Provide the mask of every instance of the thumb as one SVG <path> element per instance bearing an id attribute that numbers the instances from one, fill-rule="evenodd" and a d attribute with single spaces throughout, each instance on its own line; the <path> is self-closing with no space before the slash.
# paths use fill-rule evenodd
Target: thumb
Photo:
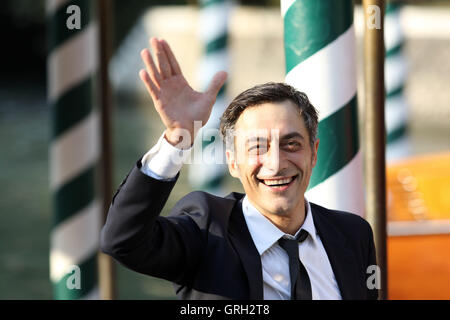
<path id="1" fill-rule="evenodd" d="M 218 94 L 221 88 L 224 84 L 226 80 L 228 75 L 226 71 L 220 71 L 215 74 L 208 87 L 206 91 L 207 94 L 212 95 L 215 99 Z"/>

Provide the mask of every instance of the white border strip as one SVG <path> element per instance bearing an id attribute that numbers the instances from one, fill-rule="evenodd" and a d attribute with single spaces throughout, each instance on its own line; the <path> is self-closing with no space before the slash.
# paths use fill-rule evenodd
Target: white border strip
<path id="1" fill-rule="evenodd" d="M 384 30 L 385 44 L 386 50 L 389 50 L 399 44 L 403 42 L 404 38 L 400 23 L 400 12 L 397 10 L 385 15 L 385 26 Z"/>
<path id="2" fill-rule="evenodd" d="M 216 39 L 224 34 L 228 33 L 228 24 L 231 8 L 231 4 L 229 1 L 225 1 L 222 3 L 216 3 L 209 5 L 205 8 L 201 8 L 199 12 L 199 26 L 198 35 L 202 42 L 210 42 Z"/>
<path id="3" fill-rule="evenodd" d="M 78 265 L 85 261 L 90 256 L 98 251 L 99 243 L 99 233 L 101 226 L 101 205 L 99 200 L 94 200 L 89 206 L 74 215 L 54 228 L 51 233 L 50 240 L 51 251 L 50 252 L 50 279 L 55 283 L 65 276 L 68 268 L 72 265 Z"/>
<path id="4" fill-rule="evenodd" d="M 319 111 L 319 116 L 320 120 L 329 116 L 341 108 L 346 104 L 355 96 L 357 89 L 356 71 L 355 40 L 354 28 L 353 25 L 335 40 L 319 51 L 292 69 L 286 76 L 286 82 L 293 86 L 300 91 L 305 92 L 311 102 Z"/>
<path id="5" fill-rule="evenodd" d="M 358 215 L 364 218 L 364 208 L 365 208 L 363 184 L 363 173 L 362 154 L 360 149 L 355 157 L 345 166 L 343 168 L 333 175 L 307 192 L 306 197 L 309 201 L 331 209 L 347 211 Z"/>
<path id="6" fill-rule="evenodd" d="M 198 70 L 198 79 L 201 86 L 202 90 L 206 89 L 213 77 L 218 71 L 225 70 L 229 70 L 229 55 L 226 47 L 222 50 L 216 51 L 207 55 L 202 56 Z"/>
<path id="7" fill-rule="evenodd" d="M 50 101 L 56 101 L 59 97 L 79 83 L 92 75 L 97 70 L 98 64 L 98 27 L 96 23 L 92 22 L 82 32 L 65 42 L 50 54 L 48 62 L 48 75 L 49 83 L 48 96 Z"/>
<path id="8" fill-rule="evenodd" d="M 99 130 L 100 124 L 99 116 L 96 111 L 92 111 L 88 117 L 70 129 L 64 134 L 57 139 L 53 141 L 50 150 L 50 186 L 52 190 L 56 190 L 70 180 L 97 162 L 100 155 L 100 134 Z"/>
<path id="9" fill-rule="evenodd" d="M 407 69 L 408 69 L 405 57 L 401 54 L 397 54 L 386 59 L 385 62 L 385 86 L 389 92 L 397 88 L 405 83 L 406 79 Z"/>
<path id="10" fill-rule="evenodd" d="M 386 105 L 385 109 L 386 115 L 386 125 L 388 133 L 401 126 L 405 125 L 407 122 L 407 106 L 406 101 L 403 95 L 400 95 L 386 100 Z"/>

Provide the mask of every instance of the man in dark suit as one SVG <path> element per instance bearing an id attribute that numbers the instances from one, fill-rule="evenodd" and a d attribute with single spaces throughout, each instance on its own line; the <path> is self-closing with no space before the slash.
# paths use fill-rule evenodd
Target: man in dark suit
<path id="1" fill-rule="evenodd" d="M 226 156 L 230 174 L 241 181 L 246 194 L 232 193 L 224 198 L 201 192 L 191 192 L 173 207 L 168 218 L 159 215 L 179 175 L 179 171 L 189 155 L 197 131 L 193 121 L 207 122 L 217 94 L 226 79 L 226 73 L 218 72 L 205 93 L 196 92 L 188 85 L 170 48 L 164 40 L 150 39 L 156 62 L 148 50 L 140 52 L 147 68 L 140 75 L 166 128 L 158 143 L 138 162 L 125 179 L 114 196 L 101 237 L 101 249 L 132 270 L 172 281 L 175 285 L 177 295 L 184 299 L 377 299 L 378 290 L 369 284 L 369 267 L 376 265 L 372 230 L 366 221 L 354 214 L 330 210 L 307 201 L 304 196 L 313 168 L 316 164 L 319 142 L 316 137 L 318 121 L 317 113 L 304 94 L 285 84 L 269 83 L 249 89 L 234 99 L 221 118 L 221 133 L 226 142 Z"/>

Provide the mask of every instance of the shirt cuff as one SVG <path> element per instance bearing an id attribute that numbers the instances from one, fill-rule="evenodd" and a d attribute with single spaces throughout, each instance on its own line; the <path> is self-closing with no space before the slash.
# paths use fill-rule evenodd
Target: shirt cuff
<path id="1" fill-rule="evenodd" d="M 179 149 L 171 145 L 165 138 L 165 131 L 159 139 L 156 145 L 144 155 L 141 161 L 142 165 L 140 171 L 146 175 L 159 180 L 173 180 L 176 176 L 190 155 L 192 148 L 186 149 Z"/>

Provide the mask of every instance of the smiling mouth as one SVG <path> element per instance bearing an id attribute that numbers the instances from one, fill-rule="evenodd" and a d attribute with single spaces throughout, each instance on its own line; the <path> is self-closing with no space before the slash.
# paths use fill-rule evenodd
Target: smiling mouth
<path id="1" fill-rule="evenodd" d="M 281 188 L 289 186 L 297 177 L 299 175 L 295 175 L 295 176 L 279 179 L 258 179 L 258 181 L 269 187 L 274 188 Z"/>

